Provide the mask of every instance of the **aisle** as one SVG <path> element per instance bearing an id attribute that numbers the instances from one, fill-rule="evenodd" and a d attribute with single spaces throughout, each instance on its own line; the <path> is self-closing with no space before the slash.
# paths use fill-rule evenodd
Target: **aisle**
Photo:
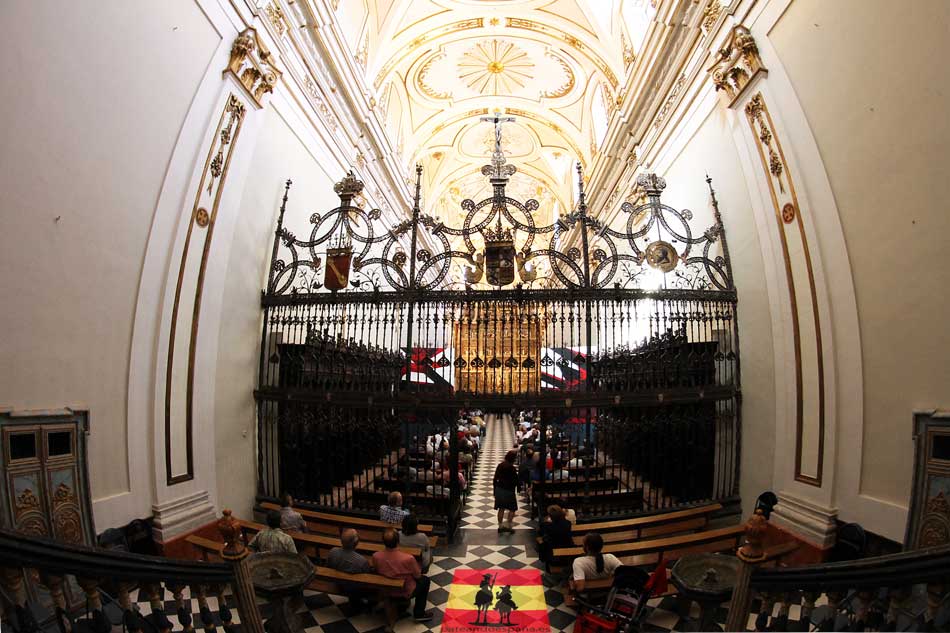
<path id="1" fill-rule="evenodd" d="M 462 516 L 461 528 L 498 531 L 497 512 L 494 508 L 493 490 L 492 481 L 495 469 L 515 442 L 513 426 L 508 415 L 487 414 L 486 419 L 486 435 L 482 439 L 482 449 L 475 467 L 473 480 L 470 484 L 470 494 Z M 512 526 L 515 530 L 535 529 L 536 524 L 529 516 L 526 495 L 520 494 L 518 507 Z M 500 538 L 496 543 L 508 543 L 511 539 Z M 499 537 L 506 536 L 500 533 Z"/>

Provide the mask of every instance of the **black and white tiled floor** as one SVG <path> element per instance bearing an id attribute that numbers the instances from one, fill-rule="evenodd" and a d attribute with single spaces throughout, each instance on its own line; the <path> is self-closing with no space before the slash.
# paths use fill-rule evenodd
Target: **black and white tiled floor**
<path id="1" fill-rule="evenodd" d="M 497 512 L 494 508 L 493 488 L 492 481 L 495 469 L 515 443 L 514 429 L 507 416 L 497 416 L 489 413 L 486 417 L 486 434 L 482 439 L 482 445 L 474 471 L 473 480 L 470 484 L 469 496 L 462 515 L 461 527 L 471 529 L 498 530 Z M 529 515 L 526 496 L 522 494 L 519 499 L 519 506 L 512 524 L 513 529 L 518 530 L 535 529 L 536 523 Z"/>
<path id="2" fill-rule="evenodd" d="M 514 430 L 508 417 L 488 415 L 487 431 L 475 469 L 457 543 L 437 548 L 428 574 L 431 584 L 427 607 L 434 612 L 433 621 L 422 624 L 404 616 L 395 625 L 396 633 L 441 632 L 441 625 L 455 570 L 499 568 L 505 569 L 544 568 L 537 557 L 533 543 L 536 524 L 529 516 L 523 494 L 514 521 L 514 534 L 498 533 L 491 483 L 495 467 L 514 444 Z M 298 614 L 305 633 L 383 633 L 385 620 L 380 610 L 367 614 L 356 614 L 344 597 L 306 591 L 304 597 L 305 609 Z M 552 633 L 573 633 L 576 611 L 564 605 L 565 578 L 541 573 Z M 650 599 L 646 620 L 641 628 L 645 631 L 695 630 L 696 622 L 681 618 L 675 597 Z M 166 591 L 166 614 L 176 630 L 181 630 L 171 594 Z M 801 607 L 791 606 L 789 614 L 791 622 L 789 630 L 808 630 L 795 628 Z M 201 627 L 196 600 L 190 600 L 196 629 Z M 233 622 L 238 623 L 238 615 L 232 596 L 228 596 Z M 152 612 L 144 595 L 139 604 L 142 615 Z M 689 618 L 698 618 L 699 608 L 694 603 L 689 610 Z M 727 610 L 719 608 L 716 621 L 724 623 Z M 216 600 L 208 598 L 217 621 Z M 263 617 L 269 617 L 269 606 L 261 605 Z M 755 617 L 750 615 L 749 628 L 753 629 Z M 758 603 L 753 603 L 753 610 L 758 610 Z"/>

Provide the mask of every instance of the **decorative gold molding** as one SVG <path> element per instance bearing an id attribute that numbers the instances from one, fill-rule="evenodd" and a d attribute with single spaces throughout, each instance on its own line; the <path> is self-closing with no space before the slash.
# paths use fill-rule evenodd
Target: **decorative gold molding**
<path id="1" fill-rule="evenodd" d="M 822 486 L 825 425 L 825 404 L 822 335 L 819 315 L 817 291 L 812 260 L 796 190 L 779 140 L 774 133 L 775 128 L 762 93 L 756 93 L 744 108 L 766 176 L 779 232 L 789 292 L 795 353 L 796 393 L 796 435 L 795 480 L 818 487 Z M 815 358 L 817 366 L 817 392 L 818 440 L 816 471 L 814 476 L 802 472 L 804 410 L 802 357 L 804 351 L 801 333 L 801 321 L 803 319 L 812 319 L 815 333 Z M 808 294 L 803 298 L 811 303 L 811 310 L 803 309 L 801 315 L 799 296 L 796 292 L 796 279 L 789 244 L 790 239 L 801 240 L 800 257 L 804 258 L 805 277 L 797 280 L 808 288 Z"/>
<path id="2" fill-rule="evenodd" d="M 165 382 L 165 450 L 166 484 L 171 486 L 194 478 L 193 433 L 193 405 L 195 360 L 199 318 L 205 273 L 219 205 L 234 149 L 246 112 L 245 104 L 234 94 L 230 94 L 218 122 L 206 160 L 192 208 L 180 261 L 170 326 Z M 185 396 L 186 472 L 173 473 L 172 442 L 173 431 L 172 410 L 173 398 Z M 185 394 L 176 394 L 174 381 L 176 357 L 174 353 L 178 336 L 189 336 L 186 387 Z M 189 259 L 197 258 L 200 250 L 196 279 L 186 288 L 186 275 Z M 185 293 L 194 297 L 190 314 L 181 310 L 181 301 Z M 204 230 L 198 233 L 194 230 L 196 226 Z"/>
<path id="3" fill-rule="evenodd" d="M 317 87 L 310 76 L 305 76 L 305 86 L 308 94 L 315 103 L 317 109 L 323 120 L 333 133 L 337 130 L 338 124 L 335 116 L 326 104 Z M 385 109 L 383 109 L 382 116 L 385 116 Z"/>
<path id="4" fill-rule="evenodd" d="M 432 87 L 428 82 L 428 77 L 432 64 L 446 57 L 445 52 L 437 52 L 428 59 L 420 68 L 416 76 L 416 86 L 419 92 L 435 100 L 447 100 L 452 98 L 452 93 L 438 90 Z"/>
<path id="5" fill-rule="evenodd" d="M 563 69 L 566 79 L 560 86 L 552 90 L 542 92 L 540 96 L 543 98 L 548 98 L 555 99 L 563 97 L 570 93 L 573 89 L 576 83 L 575 76 L 569 64 L 559 56 L 549 50 L 545 52 L 545 56 L 555 61 Z"/>
<path id="6" fill-rule="evenodd" d="M 561 40 L 577 50 L 585 54 L 604 75 L 610 83 L 612 88 L 617 88 L 619 82 L 616 76 L 606 62 L 597 54 L 577 38 L 559 29 L 527 19 L 510 17 L 506 18 L 505 27 L 522 29 L 544 34 Z"/>
<path id="7" fill-rule="evenodd" d="M 757 46 L 750 32 L 745 26 L 738 25 L 733 28 L 723 48 L 719 52 L 715 63 L 709 70 L 716 89 L 725 91 L 732 105 L 755 76 L 761 73 L 767 75 L 767 70 L 762 64 Z"/>
<path id="8" fill-rule="evenodd" d="M 278 35 L 278 37 L 283 37 L 287 29 L 287 26 L 284 14 L 281 8 L 274 2 L 270 2 L 265 9 L 265 13 Z"/>
<path id="9" fill-rule="evenodd" d="M 710 0 L 703 13 L 702 29 L 708 33 L 718 20 L 723 10 L 722 6 L 718 0 Z"/>
<path id="10" fill-rule="evenodd" d="M 686 81 L 686 75 L 682 73 L 671 89 L 669 94 L 665 102 L 657 114 L 653 127 L 657 129 L 662 125 L 672 108 Z"/>
<path id="11" fill-rule="evenodd" d="M 474 18 L 456 22 L 422 35 L 414 39 L 405 47 L 387 61 L 377 75 L 373 83 L 374 89 L 378 90 L 384 80 L 403 59 L 414 50 L 423 44 L 445 35 L 460 31 L 482 28 L 484 24 L 483 18 Z"/>
<path id="12" fill-rule="evenodd" d="M 271 54 L 262 43 L 254 27 L 249 27 L 239 34 L 232 45 L 229 63 L 223 74 L 230 74 L 246 90 L 248 95 L 259 107 L 263 105 L 262 101 L 265 94 L 272 93 L 282 73 L 272 61 Z"/>

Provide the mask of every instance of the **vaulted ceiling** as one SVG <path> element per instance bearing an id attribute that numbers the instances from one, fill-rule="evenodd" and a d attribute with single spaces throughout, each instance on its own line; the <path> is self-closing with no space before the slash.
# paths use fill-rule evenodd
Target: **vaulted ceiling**
<path id="1" fill-rule="evenodd" d="M 604 137 L 608 119 L 623 97 L 617 93 L 633 61 L 652 14 L 651 0 L 342 0 L 336 4 L 336 19 L 372 91 L 397 157 L 408 170 L 416 163 L 424 165 L 425 210 L 455 225 L 459 220 L 461 199 L 488 197 L 491 189 L 479 169 L 488 162 L 494 138 L 492 126 L 480 118 L 496 113 L 515 117 L 515 122 L 504 125 L 504 153 L 520 170 L 510 181 L 509 194 L 521 199 L 536 198 L 540 203 L 535 219 L 545 224 L 572 207 L 574 196 L 574 164 L 590 165 Z"/>

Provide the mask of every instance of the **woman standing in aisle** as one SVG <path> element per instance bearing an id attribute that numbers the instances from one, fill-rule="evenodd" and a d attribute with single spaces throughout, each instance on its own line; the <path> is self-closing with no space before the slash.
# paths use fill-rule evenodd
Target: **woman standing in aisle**
<path id="1" fill-rule="evenodd" d="M 498 511 L 498 532 L 513 531 L 512 525 L 514 514 L 517 509 L 516 489 L 518 484 L 518 472 L 515 466 L 517 451 L 509 450 L 504 459 L 496 468 L 493 480 L 494 494 L 494 506 Z M 507 526 L 504 520 L 506 510 L 508 514 Z"/>

